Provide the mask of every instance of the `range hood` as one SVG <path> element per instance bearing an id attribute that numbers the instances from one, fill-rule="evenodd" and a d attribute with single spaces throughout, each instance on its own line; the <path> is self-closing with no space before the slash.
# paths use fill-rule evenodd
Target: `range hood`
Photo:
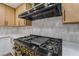
<path id="1" fill-rule="evenodd" d="M 17 17 L 21 18 L 31 20 L 44 19 L 42 18 L 54 17 L 61 16 L 61 4 L 59 3 L 53 3 L 47 4 L 41 3 L 43 4 L 40 4 L 22 13 Z"/>

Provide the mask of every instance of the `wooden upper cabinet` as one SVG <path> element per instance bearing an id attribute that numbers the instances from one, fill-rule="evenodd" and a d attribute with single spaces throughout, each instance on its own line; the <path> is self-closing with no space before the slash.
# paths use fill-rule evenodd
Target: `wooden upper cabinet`
<path id="1" fill-rule="evenodd" d="M 64 23 L 78 23 L 79 21 L 79 3 L 66 3 L 62 4 L 62 9 L 63 19 Z"/>
<path id="2" fill-rule="evenodd" d="M 6 12 L 6 16 L 5 23 L 6 21 L 6 26 L 15 26 L 15 9 L 8 6 L 6 6 L 6 10 L 5 14 Z"/>
<path id="3" fill-rule="evenodd" d="M 30 10 L 28 9 L 32 8 L 32 4 L 28 3 L 26 3 L 26 10 Z"/>
<path id="4" fill-rule="evenodd" d="M 27 20 L 19 18 L 18 19 L 18 15 L 31 8 L 32 7 L 31 4 L 27 3 L 28 4 L 24 3 L 26 4 L 21 4 L 20 6 L 16 8 L 16 26 L 27 26 L 31 26 L 32 22 L 31 21 L 27 22 Z M 31 23 L 28 25 L 27 24 L 27 23 Z"/>
<path id="5" fill-rule="evenodd" d="M 31 21 L 27 19 L 26 20 L 26 25 L 28 26 L 32 26 L 32 21 Z M 26 5 L 26 10 L 30 10 L 28 9 L 32 8 L 32 4 L 28 3 Z"/>
<path id="6" fill-rule="evenodd" d="M 18 17 L 18 15 L 31 8 L 33 6 L 29 3 L 25 4 L 27 3 L 22 4 L 16 8 L 13 8 L 1 3 L 0 4 L 0 26 L 31 26 L 32 24 L 33 23 L 29 20 L 22 19 Z"/>
<path id="7" fill-rule="evenodd" d="M 15 26 L 15 12 L 14 8 L 12 8 L 8 6 L 1 3 L 0 4 L 0 26 Z"/>
<path id="8" fill-rule="evenodd" d="M 20 5 L 20 6 L 16 8 L 16 26 L 25 26 L 25 20 L 18 17 L 18 15 L 26 10 L 26 7 L 25 6 L 27 5 L 24 4 Z"/>
<path id="9" fill-rule="evenodd" d="M 4 5 L 0 3 L 0 26 L 4 26 L 5 24 L 5 6 Z"/>

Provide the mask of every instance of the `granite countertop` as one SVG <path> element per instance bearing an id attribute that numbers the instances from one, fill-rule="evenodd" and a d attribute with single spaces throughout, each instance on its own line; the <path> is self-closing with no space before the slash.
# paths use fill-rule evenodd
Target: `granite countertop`
<path id="1" fill-rule="evenodd" d="M 79 43 L 73 42 L 71 42 L 63 41 L 62 47 L 63 45 L 62 50 L 62 55 L 65 56 L 79 56 Z"/>
<path id="2" fill-rule="evenodd" d="M 65 56 L 79 56 L 79 43 L 73 42 L 63 41 L 62 46 L 62 55 Z M 13 35 L 0 35 L 0 37 L 11 37 L 13 39 L 24 36 L 27 36 L 24 34 L 19 35 L 15 35 L 11 34 Z"/>
<path id="3" fill-rule="evenodd" d="M 20 37 L 27 36 L 29 35 L 23 34 L 9 34 L 7 35 L 3 34 L 1 35 L 0 36 L 1 37 L 10 37 L 14 39 Z"/>

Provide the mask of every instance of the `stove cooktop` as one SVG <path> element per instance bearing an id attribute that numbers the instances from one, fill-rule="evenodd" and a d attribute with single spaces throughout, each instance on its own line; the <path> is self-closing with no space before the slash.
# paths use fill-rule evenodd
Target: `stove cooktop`
<path id="1" fill-rule="evenodd" d="M 62 39 L 54 38 L 42 36 L 34 35 L 32 35 L 28 36 L 22 37 L 15 39 L 16 42 L 16 40 L 21 42 L 24 43 L 22 42 L 30 44 L 30 45 L 34 47 L 30 47 L 33 48 L 38 46 L 39 48 L 36 50 L 39 52 L 41 52 L 41 54 L 46 55 L 57 55 L 55 56 L 60 55 L 62 55 Z"/>

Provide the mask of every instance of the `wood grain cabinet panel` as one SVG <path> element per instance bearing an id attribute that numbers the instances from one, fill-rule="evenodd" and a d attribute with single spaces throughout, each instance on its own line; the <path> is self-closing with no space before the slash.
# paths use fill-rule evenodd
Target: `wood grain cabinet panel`
<path id="1" fill-rule="evenodd" d="M 16 26 L 31 26 L 31 24 L 28 25 L 27 23 L 30 23 L 28 22 L 33 23 L 31 21 L 27 22 L 27 20 L 19 18 L 18 19 L 18 15 L 31 8 L 33 6 L 28 3 L 27 4 L 25 3 L 16 8 Z"/>
<path id="2" fill-rule="evenodd" d="M 15 26 L 15 9 L 8 6 L 6 6 L 6 13 L 5 11 L 6 15 L 6 19 L 5 19 L 7 23 L 7 26 Z"/>
<path id="3" fill-rule="evenodd" d="M 28 26 L 32 26 L 32 21 L 27 19 L 26 19 L 26 25 Z M 30 10 L 28 9 L 32 8 L 32 4 L 28 3 L 26 5 L 26 10 Z"/>
<path id="4" fill-rule="evenodd" d="M 0 26 L 31 26 L 32 24 L 32 22 L 31 21 L 26 19 L 27 20 L 19 18 L 18 15 L 27 10 L 33 7 L 32 6 L 30 3 L 25 4 L 27 3 L 22 4 L 16 8 L 13 8 L 1 3 L 0 4 Z"/>
<path id="5" fill-rule="evenodd" d="M 4 26 L 5 24 L 5 6 L 4 5 L 0 3 L 0 26 Z"/>
<path id="6" fill-rule="evenodd" d="M 79 21 L 79 3 L 66 3 L 62 4 L 63 17 L 63 22 L 66 23 L 78 23 Z"/>
<path id="7" fill-rule="evenodd" d="M 16 8 L 16 26 L 25 26 L 25 22 L 24 19 L 19 18 L 18 15 L 26 10 L 26 6 L 27 5 L 24 4 L 20 5 L 20 6 Z"/>
<path id="8" fill-rule="evenodd" d="M 0 26 L 15 26 L 15 12 L 14 8 L 8 6 L 1 3 L 0 4 Z"/>

